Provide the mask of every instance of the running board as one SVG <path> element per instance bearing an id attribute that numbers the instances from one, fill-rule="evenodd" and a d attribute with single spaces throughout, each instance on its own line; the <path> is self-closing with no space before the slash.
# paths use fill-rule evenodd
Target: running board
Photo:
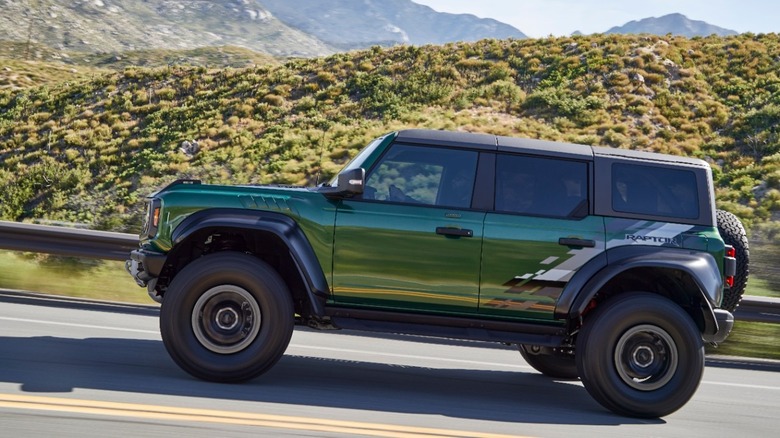
<path id="1" fill-rule="evenodd" d="M 518 344 L 536 345 L 554 347 L 561 345 L 566 335 L 564 327 L 558 326 L 542 326 L 535 324 L 501 321 L 488 321 L 466 318 L 377 311 L 360 309 L 326 308 L 326 314 L 330 316 L 331 323 L 337 328 L 364 331 L 405 334 L 411 335 Z"/>

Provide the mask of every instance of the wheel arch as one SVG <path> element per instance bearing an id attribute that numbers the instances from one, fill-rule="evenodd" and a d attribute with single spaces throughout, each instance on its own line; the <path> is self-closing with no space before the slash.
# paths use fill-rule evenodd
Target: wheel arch
<path id="1" fill-rule="evenodd" d="M 624 246 L 608 250 L 604 257 L 593 260 L 575 275 L 564 290 L 556 307 L 556 318 L 579 321 L 589 310 L 592 305 L 616 295 L 639 290 L 651 292 L 667 297 L 682 307 L 693 319 L 706 339 L 718 332 L 718 321 L 713 309 L 720 300 L 723 288 L 722 278 L 713 273 L 720 273 L 714 257 L 707 253 L 690 251 L 665 247 Z"/>
<path id="2" fill-rule="evenodd" d="M 193 260 L 210 253 L 231 250 L 248 252 L 261 259 L 278 271 L 292 293 L 297 313 L 304 315 L 324 316 L 324 304 L 329 295 L 329 288 L 324 272 L 308 239 L 295 220 L 281 213 L 262 211 L 231 209 L 209 209 L 196 212 L 186 218 L 172 233 L 173 248 L 167 255 L 165 268 L 162 276 L 168 284 L 177 273 Z"/>

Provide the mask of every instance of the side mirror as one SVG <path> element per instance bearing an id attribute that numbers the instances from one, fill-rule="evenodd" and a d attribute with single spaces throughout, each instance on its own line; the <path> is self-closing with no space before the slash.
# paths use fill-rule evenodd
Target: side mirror
<path id="1" fill-rule="evenodd" d="M 362 194 L 364 190 L 365 174 L 365 169 L 361 168 L 356 168 L 341 173 L 338 177 L 338 188 L 343 193 L 349 195 L 357 195 Z"/>
<path id="2" fill-rule="evenodd" d="M 362 194 L 364 190 L 365 174 L 365 169 L 361 168 L 355 168 L 343 172 L 338 175 L 336 187 L 322 187 L 322 193 L 328 196 L 342 196 L 349 197 Z"/>

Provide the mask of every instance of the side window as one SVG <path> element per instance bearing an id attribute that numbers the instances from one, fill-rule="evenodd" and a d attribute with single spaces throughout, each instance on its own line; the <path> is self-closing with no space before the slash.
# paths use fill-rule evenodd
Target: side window
<path id="1" fill-rule="evenodd" d="M 583 162 L 513 155 L 497 155 L 495 211 L 540 216 L 560 217 L 583 216 L 587 211 L 588 188 L 587 183 L 588 177 L 587 164 Z"/>
<path id="2" fill-rule="evenodd" d="M 612 167 L 612 209 L 618 212 L 689 219 L 695 219 L 699 217 L 699 203 L 696 176 L 693 171 L 652 166 L 632 164 L 614 163 Z"/>
<path id="3" fill-rule="evenodd" d="M 468 208 L 471 204 L 476 172 L 478 153 L 473 151 L 394 144 L 390 150 L 368 174 L 363 199 L 451 207 Z"/>

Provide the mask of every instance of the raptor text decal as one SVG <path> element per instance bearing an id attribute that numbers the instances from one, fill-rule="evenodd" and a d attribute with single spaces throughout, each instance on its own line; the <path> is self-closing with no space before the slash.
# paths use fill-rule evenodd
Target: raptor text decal
<path id="1" fill-rule="evenodd" d="M 667 245 L 679 247 L 681 246 L 681 244 L 679 236 L 672 237 L 658 236 L 645 235 L 631 234 L 626 234 L 625 237 L 626 240 L 630 240 L 634 242 L 647 243 Z"/>
<path id="2" fill-rule="evenodd" d="M 659 222 L 639 221 L 624 219 L 613 219 L 611 218 L 606 221 L 608 238 L 607 245 L 607 249 L 628 245 L 639 245 L 656 246 L 675 247 L 679 248 L 683 247 L 684 235 L 695 227 L 694 226 L 685 224 L 674 224 Z"/>

